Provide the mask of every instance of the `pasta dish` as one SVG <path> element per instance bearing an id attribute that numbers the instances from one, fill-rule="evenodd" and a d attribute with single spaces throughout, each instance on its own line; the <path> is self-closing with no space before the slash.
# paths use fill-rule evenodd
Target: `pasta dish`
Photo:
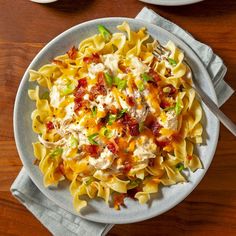
<path id="1" fill-rule="evenodd" d="M 187 169 L 194 171 L 203 167 L 197 155 L 193 152 L 195 145 L 202 142 L 202 126 L 200 122 L 202 117 L 202 110 L 199 102 L 196 98 L 194 89 L 188 85 L 192 82 L 186 76 L 186 67 L 183 62 L 184 54 L 170 40 L 165 47 L 169 50 L 170 55 L 161 55 L 159 59 L 152 55 L 158 41 L 151 39 L 144 27 L 133 32 L 126 22 L 117 26 L 118 32 L 112 33 L 102 25 L 98 25 L 98 33 L 81 41 L 78 47 L 73 46 L 66 54 L 55 57 L 50 64 L 46 64 L 36 71 L 30 70 L 30 81 L 36 81 L 38 85 L 33 89 L 28 90 L 29 97 L 36 102 L 36 107 L 31 116 L 32 120 L 32 129 L 38 136 L 38 141 L 33 143 L 34 155 L 44 178 L 45 187 L 56 184 L 66 179 L 70 181 L 70 190 L 75 208 L 78 212 L 87 205 L 88 198 L 102 198 L 107 204 L 112 203 L 115 209 L 120 209 L 126 197 L 137 199 L 142 205 L 150 199 L 151 194 L 157 193 L 160 185 L 170 185 L 188 181 L 183 173 Z"/>

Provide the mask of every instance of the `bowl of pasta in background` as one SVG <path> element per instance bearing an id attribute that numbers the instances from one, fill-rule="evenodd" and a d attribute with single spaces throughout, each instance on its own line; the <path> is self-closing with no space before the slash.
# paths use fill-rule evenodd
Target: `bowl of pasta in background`
<path id="1" fill-rule="evenodd" d="M 170 40 L 178 47 L 184 51 L 185 57 L 200 85 L 205 92 L 217 103 L 215 91 L 210 78 L 205 68 L 196 54 L 183 42 L 172 34 L 157 26 L 138 20 L 127 18 L 113 17 L 115 18 L 107 18 L 97 19 L 77 25 L 69 29 L 58 36 L 46 45 L 33 60 L 24 74 L 17 93 L 14 110 L 14 134 L 19 155 L 24 166 L 32 180 L 41 191 L 50 199 L 58 205 L 68 211 L 83 218 L 96 222 L 117 224 L 132 223 L 148 219 L 159 215 L 174 207 L 190 194 L 202 179 L 211 163 L 217 146 L 219 131 L 219 121 L 202 102 L 203 114 L 202 118 L 203 130 L 203 144 L 199 146 L 195 150 L 202 162 L 203 168 L 193 172 L 186 172 L 188 182 L 174 185 L 161 187 L 158 193 L 152 194 L 151 199 L 147 204 L 140 205 L 137 201 L 127 198 L 125 202 L 126 207 L 122 207 L 120 211 L 106 205 L 104 201 L 97 199 L 89 200 L 88 206 L 79 213 L 75 211 L 72 202 L 71 196 L 68 190 L 68 183 L 65 181 L 53 188 L 45 188 L 43 182 L 43 177 L 38 167 L 33 164 L 34 158 L 32 143 L 36 141 L 37 135 L 33 133 L 32 128 L 31 114 L 35 105 L 28 97 L 28 90 L 36 86 L 28 82 L 29 78 L 29 69 L 37 70 L 42 66 L 52 61 L 56 56 L 61 55 L 68 51 L 72 46 L 77 45 L 83 40 L 97 33 L 97 28 L 98 24 L 102 24 L 112 32 L 118 32 L 116 27 L 126 21 L 130 26 L 132 30 L 137 30 L 142 27 L 146 27 L 148 32 L 152 38 L 157 39 L 164 45 Z"/>

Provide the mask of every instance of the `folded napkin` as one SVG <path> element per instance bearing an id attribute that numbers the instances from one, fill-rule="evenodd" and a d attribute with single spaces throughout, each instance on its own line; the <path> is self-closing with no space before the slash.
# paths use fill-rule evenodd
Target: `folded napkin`
<path id="1" fill-rule="evenodd" d="M 11 187 L 12 194 L 33 213 L 36 217 L 53 235 L 60 236 L 72 236 L 76 235 L 91 236 L 97 236 L 104 235 L 111 229 L 113 225 L 91 222 L 74 215 L 61 208 L 44 196 L 31 180 L 28 176 L 26 171 L 23 167 L 22 169 Z M 221 58 L 214 54 L 210 47 L 197 41 L 188 33 L 175 24 L 160 16 L 151 10 L 144 7 L 136 18 L 155 24 L 174 34 L 182 40 L 192 48 L 202 61 L 206 67 L 212 79 L 215 88 L 219 103 L 221 105 L 232 95 L 233 91 L 231 87 L 223 80 L 223 78 L 227 70 Z"/>

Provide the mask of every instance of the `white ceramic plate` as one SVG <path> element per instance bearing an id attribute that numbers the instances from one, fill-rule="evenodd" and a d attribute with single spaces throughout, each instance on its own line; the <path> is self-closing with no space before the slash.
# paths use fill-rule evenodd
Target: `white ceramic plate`
<path id="1" fill-rule="evenodd" d="M 80 41 L 96 33 L 98 24 L 103 24 L 112 32 L 117 31 L 116 26 L 120 24 L 124 21 L 128 22 L 133 30 L 137 30 L 141 27 L 145 26 L 151 35 L 158 38 L 161 43 L 165 43 L 170 39 L 179 47 L 183 50 L 196 78 L 198 79 L 200 84 L 212 99 L 217 102 L 215 92 L 211 81 L 207 72 L 199 59 L 190 48 L 175 36 L 160 27 L 138 20 L 126 18 L 103 18 L 83 23 L 72 28 L 59 35 L 43 48 L 34 59 L 25 73 L 19 87 L 15 102 L 14 115 L 14 131 L 17 148 L 21 159 L 32 180 L 37 186 L 47 197 L 60 206 L 70 212 L 77 214 L 74 210 L 72 203 L 72 198 L 68 190 L 68 183 L 63 183 L 59 184 L 58 188 L 45 188 L 43 185 L 43 178 L 37 166 L 33 165 L 34 157 L 31 143 L 35 141 L 37 136 L 32 132 L 30 115 L 36 105 L 28 97 L 27 92 L 29 88 L 34 88 L 35 84 L 28 82 L 29 75 L 27 71 L 31 68 L 36 70 L 46 63 L 51 62 L 54 57 L 65 53 L 68 49 L 74 45 L 78 45 Z M 184 184 L 179 184 L 169 187 L 164 187 L 160 189 L 159 193 L 153 195 L 151 201 L 147 204 L 141 205 L 136 201 L 129 199 L 125 200 L 125 204 L 128 208 L 122 208 L 120 212 L 109 207 L 101 200 L 90 200 L 87 207 L 81 211 L 80 216 L 92 221 L 117 224 L 130 223 L 144 220 L 159 215 L 175 206 L 190 194 L 204 176 L 212 160 L 217 145 L 219 130 L 219 122 L 203 103 L 205 114 L 203 121 L 205 129 L 206 145 L 200 146 L 197 150 L 201 158 L 204 168 L 188 175 L 189 182 Z"/>
<path id="2" fill-rule="evenodd" d="M 140 1 L 148 3 L 157 5 L 170 6 L 175 6 L 186 5 L 195 3 L 203 1 L 204 0 L 140 0 Z"/>

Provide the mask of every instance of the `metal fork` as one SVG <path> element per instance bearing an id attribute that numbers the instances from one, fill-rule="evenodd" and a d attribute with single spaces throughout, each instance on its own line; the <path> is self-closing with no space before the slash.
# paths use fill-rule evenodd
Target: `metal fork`
<path id="1" fill-rule="evenodd" d="M 187 68 L 189 78 L 192 78 L 193 86 L 192 86 L 189 84 L 198 94 L 201 98 L 202 100 L 211 111 L 220 121 L 235 137 L 236 135 L 236 125 L 224 114 L 212 100 L 201 88 L 198 84 L 192 72 L 191 68 L 185 59 L 184 62 Z M 153 55 L 159 59 L 162 57 L 160 56 L 165 56 L 169 57 L 171 52 L 157 41 L 157 46 L 153 52 Z"/>

